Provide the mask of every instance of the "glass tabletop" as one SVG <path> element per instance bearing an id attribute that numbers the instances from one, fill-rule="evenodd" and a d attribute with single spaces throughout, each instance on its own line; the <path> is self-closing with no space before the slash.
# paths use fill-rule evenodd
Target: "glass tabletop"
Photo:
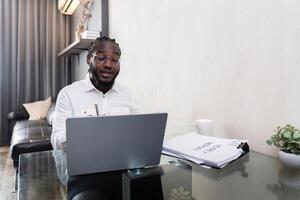
<path id="1" fill-rule="evenodd" d="M 226 200 L 251 200 L 255 199 L 272 200 L 300 200 L 300 171 L 294 171 L 282 166 L 278 159 L 255 152 L 251 152 L 225 167 L 221 169 L 206 168 L 202 166 L 186 161 L 175 159 L 171 157 L 162 156 L 161 163 L 159 166 L 137 171 L 138 170 L 110 172 L 77 176 L 68 176 L 66 166 L 66 154 L 62 151 L 48 151 L 42 152 L 20 155 L 18 198 L 22 200 L 27 199 L 71 199 L 75 200 L 79 199 L 136 200 L 134 199 L 151 200 L 161 199 L 168 200 L 217 200 L 221 199 Z"/>

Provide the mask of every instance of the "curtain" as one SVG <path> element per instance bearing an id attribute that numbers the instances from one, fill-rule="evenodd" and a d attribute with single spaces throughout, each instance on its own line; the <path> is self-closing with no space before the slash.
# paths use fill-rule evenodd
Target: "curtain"
<path id="1" fill-rule="evenodd" d="M 0 34 L 0 87 L 1 91 L 0 102 L 0 145 L 9 144 L 11 135 L 8 129 L 7 113 L 19 109 L 23 103 L 31 102 L 45 99 L 50 96 L 55 99 L 60 89 L 64 86 L 70 83 L 71 76 L 70 71 L 70 61 L 66 58 L 58 58 L 57 54 L 70 43 L 70 18 L 60 13 L 57 7 L 57 0 L 0 0 L 0 25 L 1 29 Z"/>

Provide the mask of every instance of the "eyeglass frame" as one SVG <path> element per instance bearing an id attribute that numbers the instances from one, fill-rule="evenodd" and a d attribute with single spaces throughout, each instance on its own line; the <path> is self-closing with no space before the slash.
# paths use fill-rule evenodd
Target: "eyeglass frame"
<path id="1" fill-rule="evenodd" d="M 115 66 L 119 65 L 120 61 L 120 57 L 119 55 L 115 55 L 118 56 L 117 60 L 114 60 L 116 59 L 112 57 L 114 56 L 105 56 L 104 54 L 102 60 L 99 60 L 102 58 L 99 58 L 101 55 L 94 53 L 91 55 L 95 58 L 92 59 L 94 59 L 96 63 L 104 64 L 108 59 L 110 59 L 112 64 Z"/>

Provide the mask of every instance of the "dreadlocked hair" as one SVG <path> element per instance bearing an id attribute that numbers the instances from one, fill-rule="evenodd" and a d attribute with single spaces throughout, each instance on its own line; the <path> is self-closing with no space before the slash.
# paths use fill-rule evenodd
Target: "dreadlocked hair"
<path id="1" fill-rule="evenodd" d="M 113 43 L 118 46 L 119 50 L 120 49 L 119 44 L 114 40 L 116 39 L 112 39 L 110 38 L 105 36 L 101 36 L 101 37 L 96 38 L 96 40 L 90 44 L 90 46 L 88 50 L 88 54 L 92 54 L 96 47 L 96 46 L 98 43 L 108 41 Z M 121 50 L 120 51 L 121 53 Z"/>

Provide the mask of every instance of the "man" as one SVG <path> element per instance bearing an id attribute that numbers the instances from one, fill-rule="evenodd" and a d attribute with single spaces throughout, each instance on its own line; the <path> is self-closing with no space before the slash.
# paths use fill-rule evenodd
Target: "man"
<path id="1" fill-rule="evenodd" d="M 53 128 L 51 138 L 51 142 L 54 149 L 64 149 L 66 140 L 66 132 L 65 124 L 66 118 L 92 116 L 115 115 L 129 114 L 138 112 L 136 102 L 131 91 L 128 89 L 115 82 L 115 78 L 119 75 L 120 65 L 119 61 L 121 54 L 121 50 L 115 40 L 107 37 L 100 37 L 102 38 L 97 38 L 95 42 L 91 44 L 86 59 L 87 64 L 89 65 L 89 71 L 83 80 L 75 82 L 72 84 L 64 88 L 59 92 L 56 104 L 55 113 L 55 117 L 53 123 Z"/>

